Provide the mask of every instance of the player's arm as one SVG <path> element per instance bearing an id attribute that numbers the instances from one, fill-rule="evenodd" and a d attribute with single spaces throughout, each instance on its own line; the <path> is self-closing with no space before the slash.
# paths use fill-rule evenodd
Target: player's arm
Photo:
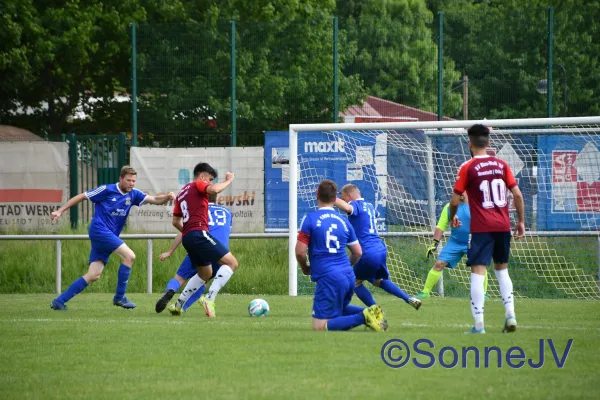
<path id="1" fill-rule="evenodd" d="M 178 248 L 181 243 L 182 239 L 182 233 L 180 232 L 176 237 L 172 243 L 171 246 L 167 252 L 160 254 L 159 258 L 162 262 L 163 261 L 172 255 L 173 252 Z"/>
<path id="2" fill-rule="evenodd" d="M 57 210 L 51 213 L 51 217 L 52 221 L 54 221 L 58 220 L 64 211 L 65 211 L 74 206 L 78 204 L 84 200 L 88 199 L 88 196 L 86 192 L 77 195 L 68 200 L 66 203 Z"/>
<path id="3" fill-rule="evenodd" d="M 345 201 L 339 198 L 336 198 L 335 202 L 335 206 L 347 214 L 351 214 L 353 213 L 353 209 L 352 205 L 351 205 Z"/>
<path id="4" fill-rule="evenodd" d="M 457 179 L 454 186 L 453 194 L 451 199 L 449 208 L 450 212 L 449 215 L 449 219 L 452 223 L 452 227 L 457 227 L 462 225 L 456 216 L 457 209 L 460 202 L 461 195 L 466 191 L 468 179 L 468 168 L 469 160 L 460 166 L 458 173 Z"/>
<path id="5" fill-rule="evenodd" d="M 458 227 L 462 224 L 461 221 L 457 218 L 456 214 L 460 201 L 461 195 L 460 195 L 455 192 L 454 192 L 451 199 L 449 208 L 450 212 L 449 218 L 452 223 L 452 227 Z"/>
<path id="6" fill-rule="evenodd" d="M 427 249 L 426 254 L 426 258 L 428 258 L 434 254 L 437 250 L 437 248 L 443 236 L 444 231 L 447 229 L 449 221 L 449 203 L 447 203 L 443 209 L 434 232 L 433 238 L 433 242 Z"/>
<path id="7" fill-rule="evenodd" d="M 362 255 L 362 249 L 357 240 L 355 243 L 347 245 L 351 253 L 349 258 L 350 260 L 351 265 L 353 266 L 358 262 Z"/>
<path id="8" fill-rule="evenodd" d="M 167 193 L 155 196 L 151 196 L 149 195 L 145 197 L 144 203 L 146 203 L 156 205 L 163 205 L 168 203 L 169 201 L 174 200 L 175 196 L 174 192 L 169 192 Z"/>
<path id="9" fill-rule="evenodd" d="M 310 220 L 305 215 L 301 222 L 301 226 L 300 231 L 298 234 L 297 241 L 295 249 L 296 259 L 304 275 L 310 275 L 311 273 L 310 266 L 308 262 L 308 256 L 307 251 L 310 244 L 311 237 L 310 234 L 311 233 Z"/>
<path id="10" fill-rule="evenodd" d="M 511 191 L 513 195 L 514 205 L 518 215 L 518 219 L 515 228 L 514 234 L 514 238 L 518 240 L 523 237 L 525 233 L 524 220 L 524 201 L 522 193 L 519 188 L 510 167 L 506 163 L 505 167 L 505 171 L 506 175 L 505 179 L 507 187 Z"/>
<path id="11" fill-rule="evenodd" d="M 183 214 L 178 200 L 176 197 L 173 211 L 172 224 L 179 232 L 183 232 Z"/>
<path id="12" fill-rule="evenodd" d="M 227 171 L 225 181 L 212 184 L 211 184 L 205 189 L 208 194 L 210 195 L 219 193 L 226 189 L 233 181 L 234 179 L 234 173 L 228 172 Z"/>

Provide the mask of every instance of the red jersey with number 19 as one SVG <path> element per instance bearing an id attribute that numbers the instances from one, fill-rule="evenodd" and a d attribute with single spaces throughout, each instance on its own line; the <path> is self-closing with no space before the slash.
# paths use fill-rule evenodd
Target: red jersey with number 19
<path id="1" fill-rule="evenodd" d="M 462 164 L 459 169 L 457 180 L 454 187 L 454 193 L 461 195 L 466 191 L 469 198 L 469 205 L 471 216 L 471 222 L 470 227 L 471 233 L 510 232 L 510 222 L 508 210 L 508 203 L 507 189 L 511 189 L 518 185 L 509 166 L 504 160 L 491 156 L 477 156 Z"/>
<path id="2" fill-rule="evenodd" d="M 210 182 L 198 181 L 194 181 L 185 185 L 180 191 L 175 200 L 173 215 L 179 217 L 183 217 L 183 236 L 192 231 L 198 230 L 209 231 L 208 220 L 208 194 L 206 191 L 207 187 L 210 186 Z"/>

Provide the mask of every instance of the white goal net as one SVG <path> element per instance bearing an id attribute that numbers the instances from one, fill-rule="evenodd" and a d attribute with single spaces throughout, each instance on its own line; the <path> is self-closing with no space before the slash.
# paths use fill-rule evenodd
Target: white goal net
<path id="1" fill-rule="evenodd" d="M 322 179 L 333 179 L 340 187 L 347 183 L 358 185 L 364 198 L 375 205 L 380 214 L 377 227 L 388 248 L 388 267 L 392 280 L 408 293 L 415 294 L 422 289 L 427 273 L 436 260 L 425 258 L 426 248 L 432 241 L 433 231 L 443 207 L 450 199 L 458 168 L 470 155 L 466 129 L 476 123 L 483 123 L 492 128 L 489 153 L 505 160 L 510 165 L 524 195 L 527 234 L 523 240 L 512 242 L 509 268 L 517 296 L 548 298 L 600 298 L 599 278 L 600 174 L 600 117 L 577 118 L 356 124 L 291 125 L 290 133 L 290 231 L 297 232 L 297 224 L 305 213 L 316 209 L 315 189 Z M 469 296 L 470 272 L 464 260 L 453 269 L 446 269 L 436 294 L 448 296 Z M 312 293 L 314 285 L 299 273 L 292 252 L 296 236 L 293 232 L 290 237 L 290 295 Z M 488 295 L 493 298 L 499 296 L 497 281 L 490 267 Z M 517 216 L 511 201 L 511 219 Z"/>

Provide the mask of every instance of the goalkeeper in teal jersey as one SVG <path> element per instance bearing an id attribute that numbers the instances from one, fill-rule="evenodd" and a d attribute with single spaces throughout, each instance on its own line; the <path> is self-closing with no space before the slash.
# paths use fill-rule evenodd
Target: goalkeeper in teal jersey
<path id="1" fill-rule="evenodd" d="M 423 290 L 417 294 L 416 298 L 426 298 L 430 297 L 431 290 L 437 283 L 445 267 L 454 268 L 467 253 L 468 249 L 470 233 L 470 221 L 471 217 L 468 203 L 468 199 L 465 192 L 461 197 L 461 201 L 458 207 L 457 213 L 458 217 L 462 224 L 459 227 L 451 229 L 451 236 L 439 255 L 433 267 L 429 272 Z M 434 242 L 427 249 L 426 257 L 428 258 L 433 255 L 436 251 L 444 232 L 450 223 L 449 216 L 449 202 L 443 209 L 434 233 Z M 484 282 L 484 288 L 485 296 L 487 299 L 487 290 L 488 276 L 486 270 Z"/>

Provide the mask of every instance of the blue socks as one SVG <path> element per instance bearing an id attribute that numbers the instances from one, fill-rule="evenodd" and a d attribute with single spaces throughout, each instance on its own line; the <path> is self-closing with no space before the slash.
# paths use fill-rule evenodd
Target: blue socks
<path id="1" fill-rule="evenodd" d="M 166 289 L 166 291 L 172 290 L 175 292 L 177 292 L 179 290 L 180 286 L 180 284 L 178 280 L 174 278 L 172 278 L 168 283 Z"/>
<path id="2" fill-rule="evenodd" d="M 344 316 L 358 314 L 358 313 L 362 313 L 364 309 L 363 307 L 353 305 L 349 305 L 344 308 L 343 313 Z"/>
<path id="3" fill-rule="evenodd" d="M 356 287 L 355 286 L 354 291 L 358 298 L 368 307 L 373 306 L 371 305 L 377 304 L 376 303 L 370 291 L 362 284 Z"/>
<path id="4" fill-rule="evenodd" d="M 397 286 L 392 282 L 389 280 L 381 280 L 380 284 L 380 288 L 393 295 L 397 297 L 402 298 L 407 303 L 410 297 Z"/>
<path id="5" fill-rule="evenodd" d="M 192 294 L 183 306 L 183 310 L 185 311 L 197 301 L 201 296 L 204 292 L 206 288 L 206 286 L 204 283 L 197 291 Z"/>
<path id="6" fill-rule="evenodd" d="M 57 300 L 63 304 L 67 302 L 86 288 L 88 284 L 83 277 L 80 277 L 70 285 L 68 289 L 59 296 L 58 295 Z"/>
<path id="7" fill-rule="evenodd" d="M 354 314 L 335 318 L 328 321 L 327 324 L 327 330 L 332 331 L 345 331 L 361 325 L 365 323 L 364 315 L 361 313 Z"/>
<path id="8" fill-rule="evenodd" d="M 118 282 L 116 290 L 115 299 L 124 299 L 128 282 L 131 272 L 131 267 L 121 264 L 118 271 Z"/>

